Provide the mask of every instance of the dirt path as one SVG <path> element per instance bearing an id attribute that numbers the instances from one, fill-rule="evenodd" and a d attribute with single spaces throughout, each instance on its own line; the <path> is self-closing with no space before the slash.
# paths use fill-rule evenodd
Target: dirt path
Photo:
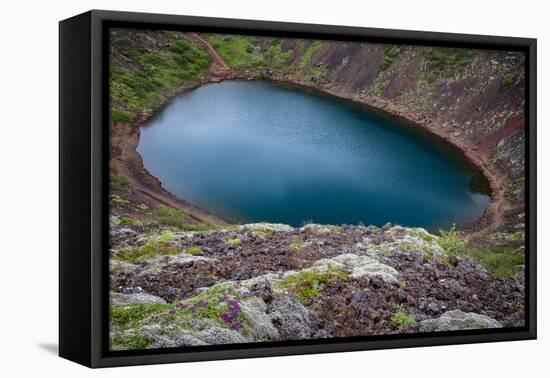
<path id="1" fill-rule="evenodd" d="M 210 56 L 212 60 L 212 64 L 209 70 L 216 72 L 222 71 L 226 71 L 230 70 L 230 68 L 209 42 L 196 33 L 188 33 L 189 37 L 193 40 L 198 43 L 207 51 Z"/>

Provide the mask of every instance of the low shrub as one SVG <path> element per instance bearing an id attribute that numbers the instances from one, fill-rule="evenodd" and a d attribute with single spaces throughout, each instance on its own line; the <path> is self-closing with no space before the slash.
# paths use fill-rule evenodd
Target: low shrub
<path id="1" fill-rule="evenodd" d="M 413 316 L 405 312 L 403 306 L 397 306 L 394 315 L 390 318 L 391 321 L 395 326 L 400 328 L 412 325 L 414 325 L 416 322 Z"/>
<path id="2" fill-rule="evenodd" d="M 458 232 L 454 224 L 449 230 L 439 230 L 440 235 L 438 239 L 438 243 L 444 251 L 451 255 L 459 255 L 463 253 L 465 249 L 467 242 L 459 238 Z"/>
<path id="3" fill-rule="evenodd" d="M 124 178 L 120 176 L 115 175 L 111 175 L 110 178 L 110 186 L 111 190 L 115 190 L 124 191 L 128 189 L 128 181 Z"/>

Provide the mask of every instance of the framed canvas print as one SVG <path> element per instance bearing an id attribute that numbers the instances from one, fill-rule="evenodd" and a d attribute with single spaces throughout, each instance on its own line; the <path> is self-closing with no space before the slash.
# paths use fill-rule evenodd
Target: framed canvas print
<path id="1" fill-rule="evenodd" d="M 102 11 L 92 11 L 60 22 L 60 356 L 91 367 L 98 367 L 527 339 L 536 338 L 536 195 L 535 190 L 536 40 L 530 39 Z"/>

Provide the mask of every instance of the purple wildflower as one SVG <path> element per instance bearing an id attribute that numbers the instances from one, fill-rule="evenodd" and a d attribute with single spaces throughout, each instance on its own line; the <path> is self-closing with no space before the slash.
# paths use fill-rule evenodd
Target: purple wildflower
<path id="1" fill-rule="evenodd" d="M 240 322 L 238 321 L 236 321 L 232 323 L 231 328 L 235 330 L 238 330 L 241 326 Z"/>

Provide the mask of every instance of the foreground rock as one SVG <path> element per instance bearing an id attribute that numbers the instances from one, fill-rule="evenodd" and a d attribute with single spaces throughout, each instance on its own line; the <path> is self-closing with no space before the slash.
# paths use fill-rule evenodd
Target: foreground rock
<path id="1" fill-rule="evenodd" d="M 425 320 L 420 323 L 419 331 L 424 332 L 452 331 L 459 330 L 476 329 L 501 328 L 502 326 L 499 322 L 487 316 L 473 313 L 466 313 L 459 310 L 455 310 L 444 313 L 440 318 Z"/>
<path id="2" fill-rule="evenodd" d="M 475 261 L 447 255 L 438 242 L 438 237 L 418 228 L 346 226 L 341 227 L 312 225 L 296 229 L 289 226 L 261 223 L 205 232 L 162 231 L 158 233 L 128 232 L 128 226 L 114 226 L 113 233 L 124 232 L 126 236 L 111 244 L 111 342 L 113 349 L 150 348 L 369 335 L 522 326 L 524 289 L 522 275 L 498 280 Z"/>

